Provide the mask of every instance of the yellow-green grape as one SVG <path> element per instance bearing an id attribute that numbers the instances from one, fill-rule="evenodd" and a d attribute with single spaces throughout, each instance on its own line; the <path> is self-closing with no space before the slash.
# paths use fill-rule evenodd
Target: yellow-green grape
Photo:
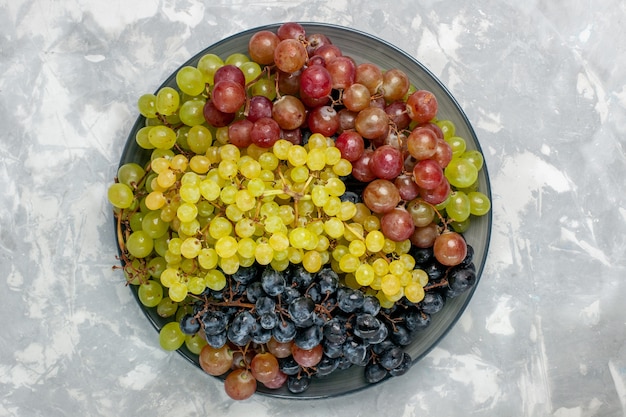
<path id="1" fill-rule="evenodd" d="M 396 275 L 392 274 L 388 274 L 382 277 L 381 285 L 381 289 L 387 297 L 392 296 L 398 293 L 398 292 L 402 288 L 400 284 L 400 279 Z"/>
<path id="2" fill-rule="evenodd" d="M 249 237 L 253 236 L 256 229 L 256 225 L 252 219 L 244 217 L 240 218 L 235 224 L 235 233 L 238 237 L 243 238 Z"/>
<path id="3" fill-rule="evenodd" d="M 178 154 L 171 158 L 170 165 L 171 169 L 183 172 L 186 170 L 189 164 L 189 160 L 186 156 L 181 154 Z"/>
<path id="4" fill-rule="evenodd" d="M 488 197 L 484 193 L 477 191 L 469 192 L 468 196 L 470 204 L 470 210 L 471 214 L 478 216 L 484 215 L 488 213 L 491 207 L 491 203 Z"/>
<path id="5" fill-rule="evenodd" d="M 197 216 L 198 210 L 196 205 L 192 203 L 185 203 L 180 204 L 177 210 L 177 217 L 181 222 L 186 223 L 193 221 Z"/>
<path id="6" fill-rule="evenodd" d="M 289 150 L 294 144 L 284 139 L 280 139 L 274 143 L 272 150 L 277 159 L 282 160 L 287 160 Z"/>
<path id="7" fill-rule="evenodd" d="M 458 136 L 452 136 L 444 139 L 451 147 L 452 153 L 453 158 L 461 156 L 466 150 L 466 143 L 464 139 Z"/>
<path id="8" fill-rule="evenodd" d="M 158 305 L 162 299 L 163 295 L 163 289 L 161 284 L 157 281 L 150 279 L 138 286 L 138 297 L 140 301 L 144 306 L 149 307 L 154 307 Z"/>
<path id="9" fill-rule="evenodd" d="M 258 178 L 254 178 L 249 181 L 246 187 L 249 193 L 254 197 L 258 197 L 262 196 L 266 189 L 266 187 L 265 183 L 262 179 Z"/>
<path id="10" fill-rule="evenodd" d="M 150 166 L 153 172 L 159 174 L 171 168 L 171 163 L 169 159 L 164 157 L 156 157 L 151 161 Z"/>
<path id="11" fill-rule="evenodd" d="M 404 269 L 407 271 L 412 271 L 415 266 L 415 258 L 409 254 L 408 253 L 404 253 L 399 256 L 398 260 L 404 265 Z"/>
<path id="12" fill-rule="evenodd" d="M 251 180 L 253 179 L 257 179 L 260 175 L 263 168 L 260 162 L 251 159 L 247 160 L 239 165 L 239 170 L 243 176 Z"/>
<path id="13" fill-rule="evenodd" d="M 324 185 L 313 185 L 313 187 L 311 190 L 311 198 L 313 203 L 318 207 L 322 207 L 329 201 L 330 196 Z"/>
<path id="14" fill-rule="evenodd" d="M 312 151 L 314 149 L 319 149 L 324 150 L 327 146 L 327 138 L 323 135 L 319 133 L 313 133 L 309 138 L 308 143 L 309 151 Z"/>
<path id="15" fill-rule="evenodd" d="M 286 234 L 279 232 L 274 233 L 269 237 L 268 242 L 274 251 L 277 252 L 285 251 L 289 248 L 290 244 L 289 238 Z"/>
<path id="16" fill-rule="evenodd" d="M 169 228 L 169 223 L 163 221 L 160 215 L 160 211 L 150 211 L 143 216 L 141 230 L 145 231 L 151 239 L 157 239 L 165 235 Z"/>
<path id="17" fill-rule="evenodd" d="M 324 149 L 326 165 L 333 166 L 339 162 L 342 158 L 341 157 L 341 152 L 338 148 L 334 147 L 329 147 L 325 149 Z"/>
<path id="18" fill-rule="evenodd" d="M 348 160 L 341 158 L 337 163 L 333 165 L 333 171 L 336 175 L 341 176 L 346 176 L 352 173 L 352 165 Z"/>
<path id="19" fill-rule="evenodd" d="M 159 333 L 159 343 L 163 349 L 169 351 L 173 351 L 179 349 L 183 344 L 185 340 L 185 335 L 180 329 L 178 322 L 174 321 L 166 323 L 160 330 Z"/>
<path id="20" fill-rule="evenodd" d="M 186 183 L 188 184 L 182 184 L 179 190 L 179 194 L 181 198 L 184 202 L 194 204 L 200 200 L 201 194 L 198 184 Z"/>
<path id="21" fill-rule="evenodd" d="M 444 138 L 444 140 L 451 137 L 455 135 L 455 126 L 453 122 L 449 120 L 438 120 L 434 122 L 439 126 L 442 131 Z"/>
<path id="22" fill-rule="evenodd" d="M 205 89 L 205 84 L 203 74 L 198 68 L 190 66 L 184 66 L 178 70 L 176 74 L 176 82 L 178 87 L 182 92 L 191 96 L 196 96 L 202 93 Z"/>
<path id="23" fill-rule="evenodd" d="M 302 166 L 295 167 L 291 170 L 290 175 L 291 179 L 296 183 L 304 183 L 308 180 L 310 175 L 309 170 L 305 165 L 300 165 Z"/>
<path id="24" fill-rule="evenodd" d="M 165 190 L 173 186 L 177 180 L 176 174 L 172 169 L 167 169 L 160 172 L 157 177 L 157 182 L 158 186 Z"/>
<path id="25" fill-rule="evenodd" d="M 196 258 L 184 258 L 183 260 L 182 258 L 179 266 L 180 270 L 184 273 L 187 278 L 187 285 L 188 285 L 190 277 L 198 271 L 198 264 Z"/>
<path id="26" fill-rule="evenodd" d="M 198 70 L 202 73 L 203 77 L 203 81 L 207 84 L 214 85 L 214 75 L 216 71 L 224 65 L 223 60 L 218 56 L 214 54 L 206 54 L 199 59 L 197 66 Z"/>
<path id="27" fill-rule="evenodd" d="M 382 276 L 378 275 L 376 275 L 374 279 L 370 284 L 369 287 L 373 290 L 377 291 L 381 290 L 381 288 Z"/>
<path id="28" fill-rule="evenodd" d="M 230 236 L 223 236 L 216 240 L 218 241 L 215 244 L 215 249 L 219 257 L 224 258 L 228 258 L 235 255 L 237 252 L 238 246 L 238 242 L 234 237 Z"/>
<path id="29" fill-rule="evenodd" d="M 176 282 L 171 285 L 169 289 L 168 294 L 171 299 L 176 302 L 180 302 L 184 301 L 188 293 L 188 289 L 186 284 L 181 282 Z"/>
<path id="30" fill-rule="evenodd" d="M 175 315 L 178 308 L 178 303 L 173 302 L 169 297 L 163 297 L 163 298 L 156 308 L 157 314 L 161 317 L 166 318 Z"/>
<path id="31" fill-rule="evenodd" d="M 380 219 L 378 216 L 370 214 L 365 219 L 362 223 L 365 230 L 369 232 L 375 231 L 379 230 L 381 226 Z M 358 222 L 357 218 L 352 219 Z"/>
<path id="32" fill-rule="evenodd" d="M 387 260 L 383 258 L 378 258 L 372 262 L 372 266 L 376 275 L 382 277 L 388 274 L 389 272 L 389 264 Z"/>
<path id="33" fill-rule="evenodd" d="M 221 258 L 220 261 L 220 267 L 224 273 L 230 275 L 234 274 L 239 270 L 240 264 L 239 258 L 235 253 L 233 256 Z"/>
<path id="34" fill-rule="evenodd" d="M 170 127 L 164 126 L 155 126 L 148 132 L 148 138 L 150 142 L 155 148 L 162 149 L 170 149 L 175 145 L 176 141 L 176 134 Z"/>
<path id="35" fill-rule="evenodd" d="M 344 194 L 346 190 L 346 187 L 344 182 L 337 178 L 331 178 L 326 182 L 325 188 L 329 195 L 338 197 Z"/>
<path id="36" fill-rule="evenodd" d="M 195 276 L 191 278 L 187 284 L 188 289 L 189 293 L 196 295 L 198 295 L 202 293 L 205 289 L 206 288 L 206 284 L 204 278 L 196 276 Z"/>
<path id="37" fill-rule="evenodd" d="M 321 171 L 326 165 L 326 161 L 325 150 L 322 148 L 310 148 L 309 153 L 308 151 L 307 157 L 306 164 L 311 171 Z M 311 146 L 311 139 L 309 139 L 309 146 Z"/>
<path id="38" fill-rule="evenodd" d="M 187 259 L 196 258 L 199 254 L 202 248 L 202 242 L 197 238 L 193 237 L 189 237 L 184 240 L 181 245 L 181 255 Z"/>
<path id="39" fill-rule="evenodd" d="M 228 143 L 229 143 L 229 139 L 228 128 L 227 126 L 223 127 L 220 127 L 215 130 L 215 139 L 218 145 L 224 145 Z"/>
<path id="40" fill-rule="evenodd" d="M 250 237 L 245 237 L 238 240 L 238 248 L 237 252 L 241 257 L 249 259 L 254 259 L 254 256 L 256 248 L 256 244 L 255 240 Z"/>
<path id="41" fill-rule="evenodd" d="M 341 203 L 342 203 L 339 197 L 333 196 L 329 196 L 329 197 L 328 201 L 324 204 L 323 209 L 325 213 L 329 216 L 336 216 L 339 212 L 341 208 Z"/>
<path id="42" fill-rule="evenodd" d="M 220 195 L 221 191 L 220 186 L 215 182 L 206 178 L 205 180 L 202 180 L 198 186 L 201 195 L 208 201 L 214 201 L 218 199 Z"/>
<path id="43" fill-rule="evenodd" d="M 339 210 L 336 216 L 341 220 L 344 221 L 352 220 L 357 211 L 357 209 L 354 203 L 347 201 L 342 201 Z"/>
<path id="44" fill-rule="evenodd" d="M 471 219 L 469 216 L 467 219 L 462 222 L 451 221 L 447 223 L 452 227 L 452 229 L 458 233 L 465 233 L 469 228 L 471 224 Z"/>
<path id="45" fill-rule="evenodd" d="M 173 284 L 178 282 L 180 281 L 180 277 L 178 269 L 167 267 L 162 273 L 160 279 L 162 285 L 168 288 L 170 288 Z"/>
<path id="46" fill-rule="evenodd" d="M 460 158 L 468 160 L 475 166 L 478 171 L 482 169 L 484 162 L 484 158 L 481 152 L 477 150 L 466 150 L 461 156 L 460 154 Z"/>
<path id="47" fill-rule="evenodd" d="M 240 158 L 240 152 L 239 148 L 232 144 L 223 144 L 219 149 L 219 154 L 222 161 L 227 160 L 237 162 Z"/>
<path id="48" fill-rule="evenodd" d="M 174 152 L 170 149 L 158 149 L 158 148 L 152 150 L 150 160 L 152 161 L 158 158 L 163 158 L 170 159 L 174 156 Z"/>
<path id="49" fill-rule="evenodd" d="M 330 217 L 324 224 L 324 230 L 327 236 L 334 239 L 337 239 L 344 235 L 345 229 L 344 223 L 340 220 L 335 217 Z"/>
<path id="50" fill-rule="evenodd" d="M 282 271 L 286 270 L 289 266 L 290 262 L 288 258 L 284 259 L 278 259 L 274 258 L 271 262 L 270 264 L 274 270 L 278 271 Z"/>
<path id="51" fill-rule="evenodd" d="M 234 204 L 238 189 L 235 185 L 227 185 L 223 187 L 220 193 L 220 198 L 224 204 L 231 205 L 229 204 Z"/>
<path id="52" fill-rule="evenodd" d="M 323 235 L 318 235 L 318 241 L 317 245 L 315 249 L 316 250 L 321 253 L 327 251 L 330 246 L 330 242 L 327 236 Z"/>
<path id="53" fill-rule="evenodd" d="M 409 301 L 413 303 L 418 303 L 424 299 L 425 293 L 423 288 L 418 282 L 413 282 L 404 287 L 404 295 L 407 299 Z"/>
<path id="54" fill-rule="evenodd" d="M 251 210 L 256 207 L 257 203 L 256 199 L 247 189 L 237 190 L 235 196 L 235 204 L 241 211 L 245 212 Z"/>
<path id="55" fill-rule="evenodd" d="M 211 166 L 211 162 L 206 156 L 202 155 L 194 155 L 189 161 L 189 168 L 196 173 L 200 174 L 204 174 L 208 172 Z"/>
<path id="56" fill-rule="evenodd" d="M 156 96 L 153 94 L 142 94 L 138 100 L 137 106 L 140 114 L 147 118 L 156 118 Z"/>
<path id="57" fill-rule="evenodd" d="M 289 225 L 293 223 L 295 219 L 295 211 L 293 207 L 288 205 L 280 205 L 278 211 L 278 215 L 281 219 L 284 225 Z"/>
<path id="58" fill-rule="evenodd" d="M 364 286 L 368 286 L 372 283 L 376 276 L 373 268 L 370 264 L 364 263 L 357 268 L 354 274 L 355 278 L 359 285 Z"/>
<path id="59" fill-rule="evenodd" d="M 274 171 L 278 166 L 280 162 L 278 156 L 273 153 L 269 152 L 265 152 L 260 154 L 258 158 L 258 162 L 263 170 Z"/>
<path id="60" fill-rule="evenodd" d="M 200 228 L 200 224 L 198 220 L 194 219 L 188 222 L 181 222 L 178 228 L 179 233 L 184 234 L 188 236 L 192 236 L 197 234 L 199 232 Z M 173 221 L 172 224 L 174 223 Z"/>
<path id="61" fill-rule="evenodd" d="M 204 269 L 208 270 L 212 269 L 216 267 L 218 262 L 218 256 L 216 250 L 213 248 L 202 248 L 197 257 L 199 265 Z"/>
<path id="62" fill-rule="evenodd" d="M 200 333 L 198 333 L 191 335 L 185 335 L 185 345 L 189 351 L 194 354 L 199 355 L 204 347 L 208 344 L 206 340 Z"/>
<path id="63" fill-rule="evenodd" d="M 337 244 L 333 250 L 332 253 L 332 257 L 335 261 L 339 262 L 343 256 L 349 253 L 349 249 L 348 246 L 341 244 Z"/>
<path id="64" fill-rule="evenodd" d="M 461 158 L 454 158 L 454 156 L 444 170 L 445 175 L 451 185 L 457 188 L 466 188 L 472 185 L 478 179 L 478 171 L 475 165 L 470 160 Z"/>
<path id="65" fill-rule="evenodd" d="M 108 188 L 108 192 L 107 196 L 109 201 L 113 206 L 122 209 L 130 208 L 134 201 L 134 195 L 132 189 L 128 185 L 121 183 L 114 183 Z"/>
<path id="66" fill-rule="evenodd" d="M 309 251 L 305 252 L 302 260 L 302 264 L 305 269 L 309 272 L 313 273 L 317 272 L 321 269 L 322 265 L 322 259 L 320 253 L 314 250 Z"/>
<path id="67" fill-rule="evenodd" d="M 393 253 L 396 249 L 396 242 L 389 239 L 385 238 L 385 240 L 382 251 L 387 254 L 389 254 Z"/>
<path id="68" fill-rule="evenodd" d="M 360 259 L 356 256 L 350 253 L 346 253 L 339 261 L 339 266 L 342 271 L 348 273 L 352 273 L 356 271 L 361 263 Z"/>
<path id="69" fill-rule="evenodd" d="M 233 226 L 231 222 L 227 219 L 223 217 L 216 217 L 209 223 L 209 234 L 212 238 L 217 240 L 221 237 L 230 235 L 233 230 Z"/>
<path id="70" fill-rule="evenodd" d="M 470 212 L 471 206 L 469 197 L 465 193 L 461 191 L 453 191 L 450 196 L 449 202 L 446 206 L 446 212 L 449 218 L 457 222 L 462 222 L 470 216 Z"/>
<path id="71" fill-rule="evenodd" d="M 287 260 L 288 262 L 289 253 L 287 249 L 280 251 L 274 251 L 273 261 L 283 261 Z"/>
<path id="72" fill-rule="evenodd" d="M 259 64 L 253 61 L 249 61 L 241 64 L 240 68 L 244 74 L 245 79 L 245 83 L 248 84 L 252 82 L 260 76 L 262 72 L 262 70 Z"/>
<path id="73" fill-rule="evenodd" d="M 163 87 L 157 92 L 156 97 L 156 109 L 158 113 L 166 116 L 174 114 L 178 109 L 180 101 L 179 93 L 173 88 L 169 87 Z"/>
<path id="74" fill-rule="evenodd" d="M 395 303 L 388 298 L 385 293 L 381 290 L 382 291 L 378 291 L 376 295 L 382 308 L 391 308 L 393 307 Z"/>
<path id="75" fill-rule="evenodd" d="M 372 253 L 376 253 L 382 251 L 385 241 L 385 236 L 381 231 L 377 230 L 373 230 L 368 233 L 365 238 L 365 244 L 368 251 Z"/>
<path id="76" fill-rule="evenodd" d="M 401 286 L 399 290 L 395 294 L 391 295 L 386 295 L 387 298 L 394 303 L 400 300 L 404 295 L 404 287 Z"/>
<path id="77" fill-rule="evenodd" d="M 252 266 L 255 264 L 256 260 L 254 257 L 254 256 L 250 258 L 245 258 L 241 256 L 239 256 L 239 259 L 240 267 L 247 268 Z"/>
<path id="78" fill-rule="evenodd" d="M 218 172 L 221 178 L 229 180 L 235 177 L 238 173 L 238 169 L 237 165 L 234 161 L 230 160 L 222 160 L 218 166 Z"/>
<path id="79" fill-rule="evenodd" d="M 130 216 L 129 221 L 130 227 L 132 231 L 142 230 L 142 224 L 145 213 L 144 213 L 140 211 L 134 213 Z"/>
<path id="80" fill-rule="evenodd" d="M 344 235 L 345 239 L 350 242 L 356 239 L 364 240 L 365 236 L 363 226 L 355 222 L 347 224 Z"/>
<path id="81" fill-rule="evenodd" d="M 139 258 L 144 258 L 148 256 L 152 251 L 154 246 L 154 242 L 152 238 L 144 231 L 136 231 L 131 233 L 126 242 L 126 248 L 130 254 L 134 257 Z"/>
<path id="82" fill-rule="evenodd" d="M 227 65 L 234 65 L 240 68 L 242 64 L 251 60 L 245 54 L 241 53 L 233 53 L 228 56 L 223 62 Z"/>
<path id="83" fill-rule="evenodd" d="M 188 126 L 197 126 L 202 125 L 206 121 L 204 117 L 204 108 L 207 100 L 201 99 L 194 99 L 186 101 L 181 105 L 178 113 L 180 118 L 181 122 Z"/>
<path id="84" fill-rule="evenodd" d="M 151 144 L 149 140 L 149 132 L 152 128 L 152 126 L 145 126 L 138 130 L 136 134 L 135 135 L 135 140 L 136 142 L 141 148 L 146 149 L 154 149 L 154 145 Z"/>
<path id="85" fill-rule="evenodd" d="M 395 251 L 397 255 L 408 254 L 411 249 L 412 245 L 411 240 L 407 239 L 399 242 L 395 242 L 396 247 Z"/>
<path id="86" fill-rule="evenodd" d="M 213 142 L 213 136 L 210 130 L 205 126 L 199 124 L 191 127 L 187 134 L 187 143 L 190 150 L 197 154 L 205 154 Z"/>
<path id="87" fill-rule="evenodd" d="M 257 81 L 253 83 L 250 87 L 250 92 L 252 96 L 258 95 L 263 96 L 267 98 L 272 101 L 277 97 L 276 89 L 275 76 L 270 77 L 263 77 Z"/>
<path id="88" fill-rule="evenodd" d="M 260 211 L 260 215 L 264 217 L 268 217 L 272 215 L 278 215 L 279 213 L 279 206 L 276 202 L 272 201 L 268 202 L 266 202 L 261 205 Z"/>
<path id="89" fill-rule="evenodd" d="M 256 245 L 255 249 L 255 253 L 254 253 L 256 261 L 261 265 L 267 265 L 273 260 L 274 252 L 271 246 L 266 242 L 261 242 Z"/>
<path id="90" fill-rule="evenodd" d="M 294 145 L 289 147 L 287 151 L 287 159 L 290 164 L 295 167 L 300 166 L 306 164 L 307 158 L 307 150 L 303 146 L 299 145 Z"/>
<path id="91" fill-rule="evenodd" d="M 216 291 L 220 291 L 226 286 L 227 282 L 225 275 L 217 269 L 209 270 L 205 276 L 205 282 L 206 286 L 212 290 Z"/>
<path id="92" fill-rule="evenodd" d="M 205 200 L 200 200 L 196 205 L 198 212 L 198 217 L 207 218 L 213 214 L 215 210 L 215 206 L 214 206 L 209 202 Z"/>

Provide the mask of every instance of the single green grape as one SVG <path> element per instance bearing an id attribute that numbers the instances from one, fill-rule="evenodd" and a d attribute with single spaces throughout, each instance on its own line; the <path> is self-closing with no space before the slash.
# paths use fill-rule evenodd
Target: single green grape
<path id="1" fill-rule="evenodd" d="M 224 65 L 234 65 L 240 68 L 242 64 L 250 61 L 250 58 L 246 55 L 242 53 L 234 53 L 230 55 L 224 60 Z"/>
<path id="2" fill-rule="evenodd" d="M 478 179 L 478 171 L 472 162 L 466 159 L 458 158 L 452 158 L 452 159 L 443 171 L 445 175 L 451 185 L 458 188 L 466 188 L 473 184 Z"/>
<path id="3" fill-rule="evenodd" d="M 160 215 L 162 211 L 158 210 L 150 211 L 145 214 L 142 221 L 142 230 L 152 239 L 157 239 L 165 235 L 169 229 L 170 223 L 162 220 Z"/>
<path id="4" fill-rule="evenodd" d="M 205 121 L 203 110 L 206 102 L 204 99 L 198 99 L 196 100 L 188 100 L 182 104 L 179 110 L 179 115 L 181 122 L 188 126 L 193 126 L 202 125 Z"/>
<path id="5" fill-rule="evenodd" d="M 176 312 L 178 308 L 178 303 L 174 302 L 168 297 L 163 297 L 157 306 L 156 311 L 157 309 L 157 314 L 161 317 L 165 318 L 173 316 Z"/>
<path id="6" fill-rule="evenodd" d="M 113 206 L 122 209 L 130 208 L 133 203 L 134 199 L 134 195 L 132 189 L 128 185 L 121 183 L 114 183 L 109 187 L 107 196 L 109 201 Z"/>
<path id="7" fill-rule="evenodd" d="M 488 213 L 491 207 L 491 203 L 488 197 L 484 193 L 477 191 L 473 191 L 468 194 L 469 201 L 470 205 L 470 210 L 471 214 L 478 216 L 482 216 Z"/>
<path id="8" fill-rule="evenodd" d="M 218 56 L 214 54 L 207 54 L 201 57 L 197 65 L 198 70 L 202 73 L 203 77 L 203 81 L 207 84 L 214 85 L 214 75 L 217 70 L 224 65 L 223 60 Z"/>
<path id="9" fill-rule="evenodd" d="M 147 118 L 156 118 L 156 96 L 153 94 L 143 94 L 138 100 L 137 106 L 140 114 Z"/>
<path id="10" fill-rule="evenodd" d="M 175 144 L 178 137 L 172 128 L 165 126 L 155 126 L 148 132 L 148 137 L 149 141 L 155 148 L 163 150 L 168 150 L 172 148 Z"/>
<path id="11" fill-rule="evenodd" d="M 192 96 L 196 96 L 200 94 L 204 91 L 205 87 L 204 77 L 202 72 L 198 68 L 190 66 L 184 66 L 176 72 L 176 81 L 179 88 L 182 92 Z"/>
<path id="12" fill-rule="evenodd" d="M 144 306 L 149 307 L 154 307 L 158 305 L 161 301 L 163 297 L 163 289 L 161 284 L 153 279 L 149 279 L 149 280 L 139 286 L 138 291 L 138 297 L 140 301 Z"/>
<path id="13" fill-rule="evenodd" d="M 173 351 L 179 349 L 185 341 L 185 336 L 180 329 L 178 322 L 174 321 L 165 324 L 161 329 L 159 333 L 159 342 L 162 348 L 169 351 Z"/>
<path id="14" fill-rule="evenodd" d="M 142 231 L 136 231 L 131 233 L 126 242 L 126 248 L 131 255 L 137 258 L 144 258 L 148 256 L 152 252 L 154 245 L 154 241 L 146 232 Z"/>
<path id="15" fill-rule="evenodd" d="M 460 191 L 455 191 L 451 193 L 449 201 L 446 207 L 446 212 L 449 217 L 454 221 L 458 222 L 462 222 L 467 219 L 470 215 L 470 200 L 468 196 L 464 192 Z"/>
<path id="16" fill-rule="evenodd" d="M 180 102 L 180 97 L 178 91 L 171 87 L 163 87 L 157 92 L 156 97 L 156 108 L 157 112 L 163 115 L 167 116 L 172 115 L 178 110 Z"/>

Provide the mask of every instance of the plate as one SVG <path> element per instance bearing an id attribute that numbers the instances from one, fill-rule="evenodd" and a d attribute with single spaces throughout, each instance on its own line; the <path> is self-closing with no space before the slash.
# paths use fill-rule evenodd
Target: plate
<path id="1" fill-rule="evenodd" d="M 413 85 L 433 92 L 439 103 L 438 118 L 452 120 L 456 126 L 456 135 L 465 138 L 468 149 L 482 150 L 475 133 L 466 115 L 456 100 L 442 83 L 422 64 L 410 55 L 384 40 L 354 29 L 329 24 L 315 23 L 300 23 L 308 34 L 323 33 L 347 55 L 352 57 L 357 63 L 371 62 L 383 69 L 399 68 L 407 74 Z M 338 371 L 324 378 L 314 378 L 309 388 L 302 394 L 292 394 L 285 387 L 271 391 L 260 384 L 256 392 L 275 397 L 308 399 L 332 397 L 372 387 L 364 378 L 363 368 L 354 366 L 344 371 Z M 414 361 L 413 366 L 431 351 L 453 327 L 464 311 L 471 299 L 476 287 L 475 285 L 460 296 L 447 300 L 442 312 L 432 315 L 432 323 L 405 349 Z M 471 227 L 464 235 L 467 241 L 474 249 L 474 262 L 477 274 L 477 285 L 484 268 L 490 240 L 492 218 L 491 212 L 484 216 L 473 218 Z M 281 24 L 273 24 L 240 32 L 216 43 L 201 51 L 182 65 L 195 66 L 203 55 L 211 53 L 224 58 L 233 53 L 247 53 L 248 41 L 252 34 L 261 30 L 275 31 Z M 120 165 L 130 162 L 146 163 L 149 159 L 150 153 L 138 146 L 135 140 L 135 133 L 145 125 L 145 118 L 139 117 L 132 127 L 121 156 Z M 170 320 L 161 318 L 153 308 L 145 308 L 137 299 L 137 287 L 130 286 L 143 312 L 157 330 Z M 479 173 L 479 189 L 491 199 L 491 192 L 486 164 Z M 184 346 L 177 351 L 192 364 L 199 367 L 197 355 L 192 353 Z M 175 72 L 158 88 L 166 86 L 176 87 Z M 399 378 L 410 378 L 410 371 Z"/>

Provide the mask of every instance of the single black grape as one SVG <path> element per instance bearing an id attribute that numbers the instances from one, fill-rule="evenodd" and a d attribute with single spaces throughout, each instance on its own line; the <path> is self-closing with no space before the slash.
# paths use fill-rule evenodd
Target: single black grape
<path id="1" fill-rule="evenodd" d="M 388 375 L 388 371 L 378 363 L 371 363 L 366 366 L 365 371 L 365 378 L 368 383 L 373 384 L 379 382 L 384 379 Z"/>
<path id="2" fill-rule="evenodd" d="M 302 349 L 308 350 L 312 349 L 318 345 L 322 341 L 323 337 L 323 333 L 321 328 L 317 325 L 313 325 L 306 328 L 298 329 L 296 336 L 294 340 L 295 345 L 296 345 Z"/>
<path id="3" fill-rule="evenodd" d="M 197 333 L 201 328 L 201 322 L 198 318 L 193 315 L 188 313 L 186 314 L 180 319 L 179 324 L 181 332 L 188 335 L 193 335 Z"/>
<path id="4" fill-rule="evenodd" d="M 325 355 L 324 355 L 321 360 L 316 366 L 317 371 L 315 375 L 321 377 L 329 375 L 333 372 L 338 368 L 339 362 L 336 358 L 331 358 Z"/>
<path id="5" fill-rule="evenodd" d="M 240 267 L 232 276 L 233 280 L 241 284 L 247 285 L 256 280 L 258 272 L 258 268 L 255 265 L 247 267 Z"/>
<path id="6" fill-rule="evenodd" d="M 296 327 L 292 321 L 287 319 L 280 319 L 272 330 L 272 334 L 276 341 L 282 343 L 286 343 L 291 341 L 295 338 L 296 334 Z"/>
<path id="7" fill-rule="evenodd" d="M 311 377 L 305 374 L 298 377 L 296 376 L 289 376 L 287 380 L 287 387 L 289 391 L 296 394 L 301 393 L 307 390 L 311 382 Z"/>
<path id="8" fill-rule="evenodd" d="M 444 307 L 445 301 L 442 295 L 436 292 L 426 292 L 424 298 L 418 305 L 421 310 L 427 314 L 435 314 L 439 312 Z"/>
<path id="9" fill-rule="evenodd" d="M 268 295 L 272 296 L 276 296 L 282 293 L 285 289 L 286 281 L 284 276 L 282 272 L 277 271 L 272 268 L 268 266 L 264 270 L 261 277 L 261 284 L 263 289 Z"/>
<path id="10" fill-rule="evenodd" d="M 405 352 L 403 352 L 402 360 L 400 364 L 395 368 L 389 371 L 390 376 L 399 376 L 404 374 L 409 370 L 412 365 L 412 360 L 409 354 Z"/>
<path id="11" fill-rule="evenodd" d="M 403 360 L 403 356 L 404 352 L 400 347 L 395 346 L 388 349 L 381 354 L 379 360 L 380 365 L 386 369 L 391 370 L 399 366 Z"/>
<path id="12" fill-rule="evenodd" d="M 204 329 L 204 333 L 207 335 L 216 335 L 224 332 L 228 323 L 228 316 L 221 311 L 207 311 L 201 318 L 201 322 Z"/>

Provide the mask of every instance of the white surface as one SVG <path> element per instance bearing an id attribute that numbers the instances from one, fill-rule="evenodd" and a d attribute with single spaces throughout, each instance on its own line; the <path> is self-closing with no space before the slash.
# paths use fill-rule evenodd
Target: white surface
<path id="1" fill-rule="evenodd" d="M 151 0 L 91 2 L 84 1 L 0 0 L 0 121 L 1 127 L 0 174 L 4 180 L 0 201 L 0 318 L 0 416 L 193 416 L 198 415 L 325 416 L 538 416 L 577 417 L 626 415 L 626 321 L 624 314 L 626 254 L 625 156 L 626 112 L 626 37 L 623 30 L 626 8 L 621 0 L 597 2 L 535 1 L 412 2 L 344 1 L 216 2 Z M 155 333 L 138 308 L 115 265 L 116 250 L 111 228 L 112 216 L 105 195 L 136 114 L 135 103 L 140 94 L 152 91 L 178 66 L 205 47 L 240 30 L 281 21 L 314 21 L 334 23 L 366 31 L 398 46 L 425 64 L 451 90 L 471 120 L 483 147 L 493 187 L 494 232 L 486 269 L 472 302 L 457 325 L 436 349 L 406 375 L 368 390 L 336 399 L 301 402 L 258 397 L 234 404 L 224 393 L 221 384 L 188 364 L 180 355 L 162 352 Z"/>

